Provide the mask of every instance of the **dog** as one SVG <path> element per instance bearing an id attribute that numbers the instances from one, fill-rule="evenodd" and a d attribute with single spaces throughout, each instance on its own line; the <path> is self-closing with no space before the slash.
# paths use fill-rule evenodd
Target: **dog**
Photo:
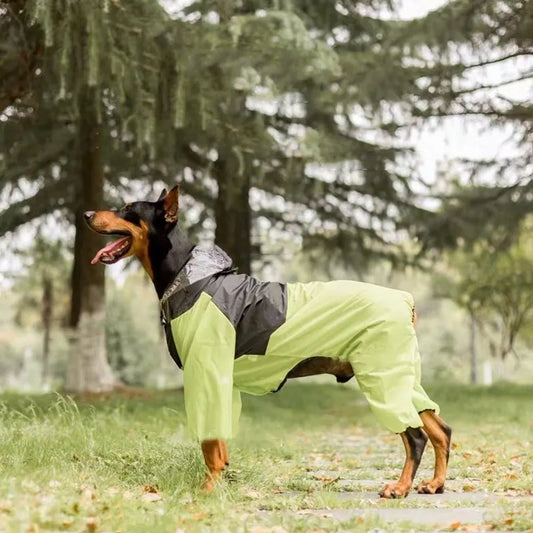
<path id="1" fill-rule="evenodd" d="M 170 354 L 184 373 L 185 406 L 190 434 L 200 442 L 207 469 L 204 489 L 211 492 L 229 460 L 226 442 L 236 431 L 241 405 L 241 392 L 257 395 L 278 391 L 288 379 L 325 373 L 334 375 L 340 383 L 355 377 L 377 420 L 387 429 L 400 435 L 406 451 L 405 463 L 398 481 L 386 485 L 379 494 L 384 498 L 403 498 L 410 492 L 428 437 L 435 450 L 434 478 L 422 481 L 417 487 L 418 493 L 443 493 L 451 441 L 451 428 L 438 416 L 439 406 L 429 398 L 420 383 L 420 360 L 414 324 L 416 318 L 413 299 L 409 293 L 355 281 L 292 283 L 261 282 L 250 276 L 237 273 L 230 259 L 221 248 L 201 249 L 188 239 L 178 226 L 179 190 L 175 187 L 168 192 L 164 189 L 157 201 L 140 201 L 127 204 L 119 210 L 91 211 L 83 213 L 87 223 L 96 233 L 121 236 L 97 252 L 92 262 L 108 265 L 130 256 L 137 257 L 154 284 L 161 306 L 161 312 Z"/>

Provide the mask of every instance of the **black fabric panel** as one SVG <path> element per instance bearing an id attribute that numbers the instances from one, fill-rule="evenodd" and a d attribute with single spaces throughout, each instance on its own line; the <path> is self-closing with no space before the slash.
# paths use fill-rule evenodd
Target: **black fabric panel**
<path id="1" fill-rule="evenodd" d="M 264 355 L 271 335 L 274 331 L 284 323 L 286 319 L 287 303 L 286 288 L 284 284 L 272 282 L 260 282 L 254 278 L 244 274 L 234 274 L 218 278 L 223 282 L 208 285 L 205 289 L 219 309 L 224 313 L 236 329 L 236 358 L 244 354 Z"/>

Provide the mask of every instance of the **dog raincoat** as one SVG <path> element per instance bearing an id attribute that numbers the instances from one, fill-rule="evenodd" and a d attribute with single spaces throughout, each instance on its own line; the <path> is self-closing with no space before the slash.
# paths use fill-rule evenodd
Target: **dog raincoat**
<path id="1" fill-rule="evenodd" d="M 430 399 L 420 384 L 420 360 L 416 336 L 412 322 L 414 306 L 413 298 L 409 293 L 366 283 L 342 281 L 280 284 L 272 282 L 261 282 L 250 276 L 235 273 L 228 256 L 217 247 L 207 252 L 196 247 L 191 258 L 161 302 L 170 353 L 184 372 L 185 407 L 190 435 L 200 440 L 231 438 L 236 432 L 241 406 L 240 392 L 261 395 L 279 390 L 291 369 L 304 360 L 314 356 L 323 356 L 350 362 L 359 385 L 378 421 L 391 432 L 399 433 L 410 427 L 419 427 L 423 425 L 418 413 L 424 410 L 439 410 L 438 405 Z"/>

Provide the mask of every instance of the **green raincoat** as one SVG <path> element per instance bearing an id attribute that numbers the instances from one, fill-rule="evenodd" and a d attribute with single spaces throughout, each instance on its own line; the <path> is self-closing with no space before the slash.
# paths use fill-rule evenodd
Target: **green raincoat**
<path id="1" fill-rule="evenodd" d="M 209 252 L 197 251 L 171 296 L 162 299 L 163 314 L 170 325 L 167 337 L 171 354 L 184 371 L 185 405 L 190 435 L 200 440 L 231 438 L 236 432 L 241 406 L 240 392 L 261 395 L 278 390 L 291 370 L 300 362 L 314 356 L 324 356 L 350 362 L 359 385 L 377 419 L 387 429 L 395 433 L 403 432 L 407 427 L 419 427 L 423 425 L 418 413 L 427 409 L 438 411 L 438 407 L 426 394 L 420 383 L 420 360 L 416 336 L 412 322 L 414 303 L 409 293 L 366 283 L 343 281 L 281 284 L 258 281 L 249 276 L 236 274 L 230 267 L 229 259 L 219 248 Z"/>

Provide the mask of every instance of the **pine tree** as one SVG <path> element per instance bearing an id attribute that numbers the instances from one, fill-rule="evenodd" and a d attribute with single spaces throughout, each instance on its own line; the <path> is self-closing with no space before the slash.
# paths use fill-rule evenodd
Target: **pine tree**
<path id="1" fill-rule="evenodd" d="M 186 76 L 190 83 L 184 94 L 194 94 L 195 102 L 185 99 L 182 110 L 184 153 L 197 175 L 214 179 L 218 185 L 213 210 L 216 223 L 215 240 L 232 255 L 241 269 L 247 272 L 259 239 L 252 243 L 255 222 L 260 216 L 267 219 L 271 229 L 280 228 L 303 235 L 306 246 L 318 246 L 360 265 L 377 256 L 405 263 L 435 247 L 453 246 L 465 231 L 472 240 L 481 236 L 487 215 L 495 215 L 492 226 L 510 232 L 530 208 L 531 180 L 475 182 L 475 188 L 458 199 L 458 190 L 447 196 L 436 194 L 413 176 L 409 150 L 399 145 L 396 136 L 398 129 L 452 110 L 471 90 L 451 91 L 457 81 L 472 65 L 449 63 L 442 47 L 464 46 L 471 41 L 470 53 L 500 53 L 514 57 L 528 53 L 524 43 L 516 42 L 503 32 L 501 40 L 490 40 L 488 27 L 495 22 L 487 17 L 506 12 L 504 7 L 494 5 L 480 16 L 467 2 L 455 1 L 421 20 L 405 22 L 386 18 L 384 12 L 391 2 L 293 2 L 284 3 L 247 1 L 238 3 L 192 2 L 185 12 L 193 21 L 190 31 L 197 36 L 191 61 L 198 76 Z M 519 120 L 524 133 L 520 146 L 528 147 L 527 118 L 514 110 L 500 115 L 501 120 Z M 407 231 L 416 238 L 416 246 L 399 247 Z M 454 42 L 449 42 L 444 29 L 454 21 Z M 477 20 L 462 27 L 459 20 L 468 14 Z M 429 198 L 442 204 L 437 212 L 427 207 Z M 527 162 L 528 152 L 515 161 L 514 170 Z M 428 46 L 436 56 L 427 60 Z M 524 39 L 527 31 L 515 30 Z M 480 20 L 487 27 L 479 32 Z M 477 114 L 475 108 L 464 113 Z M 509 163 L 501 160 L 500 169 Z M 527 79 L 527 72 L 517 78 Z"/>
<path id="2" fill-rule="evenodd" d="M 156 1 L 113 2 L 106 0 L 79 2 L 72 0 L 37 0 L 18 3 L 18 10 L 11 10 L 7 26 L 17 25 L 38 42 L 39 57 L 24 77 L 31 80 L 23 89 L 3 87 L 10 98 L 1 127 L 2 145 L 2 176 L 0 184 L 9 198 L 31 183 L 30 193 L 12 203 L 2 214 L 0 232 L 4 233 L 33 218 L 52 212 L 62 212 L 72 220 L 76 229 L 72 278 L 71 326 L 74 332 L 65 388 L 76 391 L 104 391 L 113 387 L 114 379 L 106 358 L 104 332 L 104 266 L 91 267 L 90 258 L 101 242 L 98 236 L 88 230 L 83 220 L 83 211 L 104 207 L 104 173 L 108 173 L 114 155 L 120 153 L 119 160 L 123 165 L 127 157 L 131 172 L 155 155 L 158 135 L 165 136 L 158 127 L 169 108 L 176 107 L 178 41 L 169 39 L 169 18 Z M 122 175 L 109 172 L 108 184 L 119 183 Z M 26 39 L 15 32 L 14 42 L 25 43 Z"/>
<path id="3" fill-rule="evenodd" d="M 385 102 L 399 102 L 415 89 L 410 68 L 404 67 L 402 53 L 389 54 L 387 35 L 396 35 L 397 23 L 380 16 L 362 15 L 353 2 L 263 2 L 245 1 L 240 3 L 192 2 L 185 13 L 195 20 L 191 29 L 205 35 L 219 33 L 215 51 L 200 49 L 191 59 L 195 69 L 202 73 L 200 82 L 190 76 L 185 78 L 200 84 L 186 92 L 204 95 L 205 133 L 192 125 L 197 116 L 184 101 L 184 138 L 189 162 L 197 172 L 216 181 L 219 190 L 215 200 L 216 241 L 232 255 L 240 269 L 248 272 L 255 243 L 251 242 L 253 223 L 259 216 L 267 217 L 271 228 L 283 228 L 305 235 L 307 242 L 339 250 L 360 262 L 370 257 L 404 258 L 394 234 L 403 216 L 414 209 L 411 179 L 407 172 L 400 172 L 396 161 L 407 152 L 396 147 L 391 135 L 398 125 L 393 119 L 386 119 Z M 377 9 L 390 3 L 377 1 L 364 3 Z"/>
<path id="4" fill-rule="evenodd" d="M 453 0 L 419 20 L 411 21 L 398 27 L 395 41 L 400 44 L 403 52 L 418 58 L 416 65 L 426 73 L 417 80 L 418 93 L 408 102 L 412 115 L 422 120 L 460 116 L 471 122 L 475 120 L 482 126 L 506 128 L 514 146 L 510 156 L 464 161 L 462 171 L 470 177 L 468 182 L 450 181 L 448 191 L 440 197 L 441 205 L 436 217 L 414 216 L 411 221 L 425 249 L 456 246 L 461 241 L 473 242 L 478 239 L 489 239 L 503 248 L 508 247 L 519 233 L 520 224 L 533 208 L 532 150 L 533 140 L 533 108 L 530 97 L 533 77 L 532 63 L 533 53 L 533 2 L 519 0 Z M 507 87 L 519 83 L 521 89 L 509 97 L 504 93 Z"/>

